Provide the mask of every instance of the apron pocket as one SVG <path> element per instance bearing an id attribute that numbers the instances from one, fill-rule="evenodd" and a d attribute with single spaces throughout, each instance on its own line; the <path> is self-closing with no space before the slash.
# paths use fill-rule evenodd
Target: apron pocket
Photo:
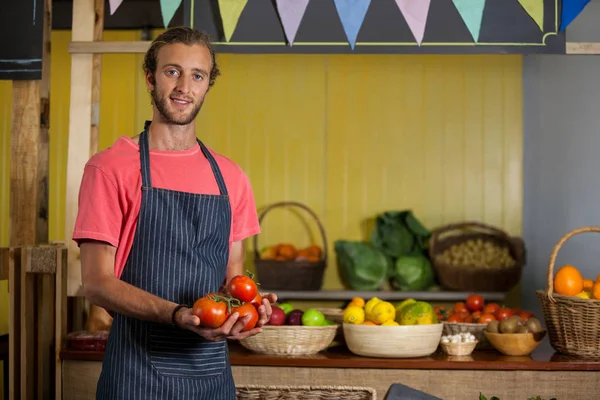
<path id="1" fill-rule="evenodd" d="M 226 366 L 227 346 L 227 341 L 211 342 L 190 331 L 184 330 L 167 325 L 155 324 L 150 324 L 148 335 L 150 359 L 152 366 L 161 374 L 168 377 L 191 378 L 197 379 L 214 377 L 222 374 Z"/>

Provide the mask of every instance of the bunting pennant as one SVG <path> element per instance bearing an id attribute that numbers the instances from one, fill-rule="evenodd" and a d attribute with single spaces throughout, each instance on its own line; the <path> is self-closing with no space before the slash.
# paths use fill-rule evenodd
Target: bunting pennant
<path id="1" fill-rule="evenodd" d="M 357 37 L 362 24 L 371 1 L 372 0 L 334 0 L 335 5 L 348 40 L 352 49 L 354 49 Z"/>
<path id="2" fill-rule="evenodd" d="M 452 0 L 456 8 L 461 16 L 473 38 L 475 42 L 479 42 L 479 37 L 483 14 L 486 2 L 486 0 Z"/>
<path id="3" fill-rule="evenodd" d="M 109 0 L 110 15 L 113 15 L 117 9 L 121 4 L 124 1 L 122 0 Z"/>
<path id="4" fill-rule="evenodd" d="M 543 33 L 544 17 L 544 0 L 518 0 L 523 8 L 537 24 Z"/>
<path id="5" fill-rule="evenodd" d="M 163 22 L 164 27 L 167 28 L 176 11 L 181 4 L 182 0 L 160 0 L 161 14 L 162 14 Z"/>
<path id="6" fill-rule="evenodd" d="M 248 0 L 218 0 L 221 18 L 222 20 L 226 41 L 229 42 L 237 26 L 240 17 L 242 12 L 247 4 Z"/>
<path id="7" fill-rule="evenodd" d="M 562 5 L 562 9 L 560 29 L 558 30 L 562 31 L 580 14 L 590 1 L 591 0 L 563 0 Z"/>
<path id="8" fill-rule="evenodd" d="M 396 0 L 397 5 L 402 13 L 418 44 L 420 47 L 423 39 L 426 23 L 431 0 Z"/>
<path id="9" fill-rule="evenodd" d="M 309 2 L 309 0 L 277 0 L 276 2 L 278 11 L 289 45 L 292 46 L 295 39 L 296 34 Z"/>

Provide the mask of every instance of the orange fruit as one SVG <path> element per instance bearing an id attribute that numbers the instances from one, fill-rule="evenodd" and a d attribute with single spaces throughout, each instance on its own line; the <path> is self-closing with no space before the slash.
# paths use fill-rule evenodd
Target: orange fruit
<path id="1" fill-rule="evenodd" d="M 368 325 L 375 326 L 378 325 L 373 322 L 369 321 L 366 321 L 361 324 L 363 325 Z"/>
<path id="2" fill-rule="evenodd" d="M 586 291 L 591 291 L 592 288 L 594 284 L 594 281 L 590 279 L 584 279 L 583 284 L 583 290 Z"/>
<path id="3" fill-rule="evenodd" d="M 591 298 L 596 300 L 600 300 L 600 282 L 596 282 L 593 286 L 591 292 Z"/>
<path id="4" fill-rule="evenodd" d="M 554 291 L 558 294 L 569 296 L 575 296 L 583 290 L 584 284 L 584 280 L 580 272 L 574 267 L 570 265 L 565 265 L 559 269 L 554 278 Z"/>

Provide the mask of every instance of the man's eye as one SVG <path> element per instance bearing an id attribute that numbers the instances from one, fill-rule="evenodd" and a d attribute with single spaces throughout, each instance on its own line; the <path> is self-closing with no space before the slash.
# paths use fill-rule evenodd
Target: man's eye
<path id="1" fill-rule="evenodd" d="M 168 70 L 167 73 L 168 74 L 174 75 L 178 73 L 177 72 L 176 70 Z"/>
<path id="2" fill-rule="evenodd" d="M 203 76 L 198 74 L 197 74 L 193 76 L 195 77 L 195 79 L 199 80 L 203 79 Z"/>

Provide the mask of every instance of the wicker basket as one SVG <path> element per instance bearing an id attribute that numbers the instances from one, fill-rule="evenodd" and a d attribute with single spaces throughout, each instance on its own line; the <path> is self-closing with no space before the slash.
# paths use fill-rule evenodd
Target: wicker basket
<path id="1" fill-rule="evenodd" d="M 327 348 L 332 342 L 338 329 L 338 325 L 316 326 L 306 326 L 298 325 L 290 326 L 286 325 L 280 326 L 274 326 L 266 325 L 262 327 L 262 332 L 239 341 L 241 345 L 250 350 L 257 353 L 272 355 L 313 355 Z"/>
<path id="2" fill-rule="evenodd" d="M 334 341 L 341 343 L 345 343 L 343 332 L 343 309 L 339 308 L 315 308 L 324 314 L 325 318 L 337 324 L 338 324 L 338 329 L 334 338 Z"/>
<path id="3" fill-rule="evenodd" d="M 259 218 L 259 224 L 269 211 L 275 208 L 285 206 L 292 206 L 301 208 L 308 212 L 317 222 L 323 241 L 323 253 L 321 258 L 318 262 L 308 261 L 286 261 L 266 259 L 261 259 L 258 248 L 258 234 L 253 237 L 254 251 L 254 260 L 258 279 L 262 287 L 268 290 L 320 290 L 322 286 L 324 271 L 327 265 L 327 239 L 323 226 L 315 213 L 306 206 L 297 202 L 281 202 L 270 205 L 262 212 Z"/>
<path id="4" fill-rule="evenodd" d="M 477 341 L 475 342 L 448 343 L 440 343 L 440 346 L 444 352 L 448 355 L 453 356 L 467 356 L 471 354 L 475 348 L 478 343 Z"/>
<path id="5" fill-rule="evenodd" d="M 471 323 L 465 323 L 449 322 L 443 321 L 443 335 L 454 335 L 466 332 L 470 333 L 476 338 L 477 342 L 476 349 L 480 350 L 484 350 L 493 349 L 493 348 L 487 339 L 484 334 L 487 324 Z"/>
<path id="6" fill-rule="evenodd" d="M 495 292 L 505 292 L 510 290 L 520 281 L 522 269 L 525 262 L 525 247 L 522 239 L 517 237 L 511 237 L 501 230 L 487 225 L 475 222 L 452 224 L 437 229 L 433 232 L 430 240 L 429 255 L 441 286 L 449 289 L 474 292 L 482 291 Z M 451 246 L 474 239 L 482 239 L 491 241 L 501 246 L 507 246 L 516 262 L 514 266 L 509 268 L 485 268 L 474 265 L 466 265 L 454 266 L 435 259 Z"/>
<path id="7" fill-rule="evenodd" d="M 552 250 L 549 261 L 547 276 L 547 287 L 545 291 L 541 290 L 535 292 L 541 304 L 550 343 L 557 352 L 567 355 L 585 358 L 600 358 L 600 300 L 582 299 L 578 297 L 561 295 L 553 293 L 554 268 L 557 255 L 560 249 L 568 239 L 575 235 L 588 232 L 595 232 L 600 233 L 600 227 L 594 226 L 584 226 L 571 231 L 561 238 Z"/>
<path id="8" fill-rule="evenodd" d="M 365 387 L 333 386 L 275 386 L 253 385 L 237 385 L 236 390 L 238 400 L 335 400 L 339 399 L 348 400 L 377 400 L 375 388 Z"/>

